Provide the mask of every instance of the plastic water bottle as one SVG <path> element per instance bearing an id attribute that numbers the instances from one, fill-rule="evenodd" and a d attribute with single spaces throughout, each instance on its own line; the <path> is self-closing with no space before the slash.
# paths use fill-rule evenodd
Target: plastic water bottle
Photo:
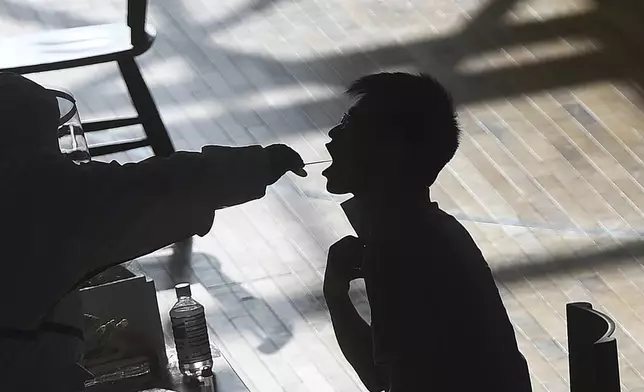
<path id="1" fill-rule="evenodd" d="M 190 283 L 182 283 L 175 286 L 176 295 L 178 300 L 169 312 L 171 321 L 180 370 L 185 375 L 191 377 L 198 377 L 205 367 L 212 368 L 213 363 L 208 334 L 208 330 L 205 317 L 204 307 L 191 297 Z"/>

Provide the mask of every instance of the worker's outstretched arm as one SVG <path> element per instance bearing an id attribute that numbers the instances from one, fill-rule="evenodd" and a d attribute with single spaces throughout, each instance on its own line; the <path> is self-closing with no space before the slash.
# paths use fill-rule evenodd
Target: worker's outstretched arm
<path id="1" fill-rule="evenodd" d="M 78 236 L 78 241 L 70 241 L 72 248 L 67 250 L 68 261 L 79 263 L 76 270 L 92 273 L 146 254 L 195 235 L 204 235 L 211 229 L 215 210 L 244 203 L 264 196 L 267 186 L 275 182 L 289 170 L 297 171 L 303 169 L 303 162 L 296 152 L 282 144 L 263 148 L 259 146 L 235 147 L 206 146 L 201 152 L 178 152 L 167 158 L 152 158 L 139 163 L 121 165 L 117 163 L 104 164 L 96 162 L 78 166 L 67 166 L 64 177 L 58 176 L 67 184 L 62 192 L 68 194 L 70 199 L 60 209 L 68 209 L 69 219 L 78 221 L 74 235 Z"/>

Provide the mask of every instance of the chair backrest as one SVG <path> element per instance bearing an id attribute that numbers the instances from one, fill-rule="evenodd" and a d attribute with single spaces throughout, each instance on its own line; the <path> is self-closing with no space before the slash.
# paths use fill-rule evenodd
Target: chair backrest
<path id="1" fill-rule="evenodd" d="M 136 48 L 143 46 L 147 43 L 148 37 L 146 33 L 147 10 L 148 2 L 147 0 L 127 0 L 127 23 L 131 30 L 131 44 Z"/>
<path id="2" fill-rule="evenodd" d="M 571 392 L 620 392 L 620 382 L 617 343 L 613 335 L 615 331 L 615 322 L 608 316 L 592 308 L 591 303 L 580 302 L 566 304 L 569 359 L 570 386 Z"/>

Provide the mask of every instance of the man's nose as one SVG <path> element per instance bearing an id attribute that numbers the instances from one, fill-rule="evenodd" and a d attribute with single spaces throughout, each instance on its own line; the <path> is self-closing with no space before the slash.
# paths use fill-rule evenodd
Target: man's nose
<path id="1" fill-rule="evenodd" d="M 333 138 L 335 133 L 340 129 L 342 125 L 340 124 L 335 126 L 329 131 L 328 136 L 331 138 Z"/>

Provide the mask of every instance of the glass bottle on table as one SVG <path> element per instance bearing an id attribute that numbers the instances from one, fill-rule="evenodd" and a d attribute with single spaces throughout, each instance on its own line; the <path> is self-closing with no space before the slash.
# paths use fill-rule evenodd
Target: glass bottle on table
<path id="1" fill-rule="evenodd" d="M 204 308 L 202 305 L 192 298 L 191 291 L 189 283 L 181 283 L 175 286 L 177 301 L 170 311 L 170 316 L 180 370 L 185 375 L 189 377 L 198 377 L 202 372 L 206 368 L 212 369 L 213 363 Z"/>
<path id="2" fill-rule="evenodd" d="M 214 375 L 211 368 L 207 366 L 203 368 L 203 369 L 199 377 L 199 386 L 200 384 L 199 392 L 216 392 L 216 387 Z"/>
<path id="3" fill-rule="evenodd" d="M 78 164 L 90 162 L 91 158 L 89 149 L 80 118 L 74 96 L 69 92 L 63 89 L 55 88 L 47 89 L 55 95 L 58 103 L 59 111 L 58 141 L 61 153 L 73 161 Z"/>

